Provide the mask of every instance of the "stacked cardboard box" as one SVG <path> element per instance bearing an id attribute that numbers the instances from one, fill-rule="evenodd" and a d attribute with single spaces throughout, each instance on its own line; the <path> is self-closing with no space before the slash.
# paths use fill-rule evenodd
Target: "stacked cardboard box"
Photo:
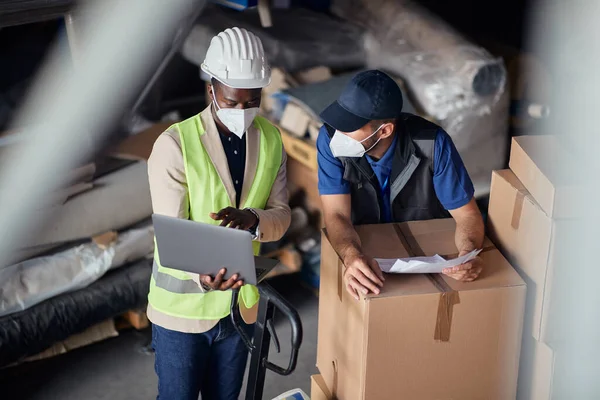
<path id="1" fill-rule="evenodd" d="M 488 230 L 491 238 L 517 270 L 528 286 L 518 392 L 518 399 L 546 400 L 552 398 L 552 386 L 554 378 L 554 351 L 549 345 L 549 314 L 554 265 L 557 255 L 556 245 L 568 235 L 576 213 L 591 208 L 583 207 L 573 208 L 566 205 L 574 198 L 581 200 L 589 197 L 582 192 L 583 186 L 565 186 L 566 178 L 564 172 L 556 169 L 557 159 L 568 155 L 556 136 L 522 136 L 513 138 L 509 165 L 511 169 L 493 172 L 488 217 Z"/>
<path id="2" fill-rule="evenodd" d="M 334 400 L 328 389 L 322 376 L 320 375 L 312 375 L 311 378 L 311 400 Z"/>
<path id="3" fill-rule="evenodd" d="M 485 267 L 480 278 L 472 283 L 462 283 L 439 274 L 387 275 L 382 293 L 377 296 L 366 296 L 357 301 L 348 294 L 343 283 L 343 266 L 324 233 L 322 243 L 321 277 L 317 363 L 322 380 L 323 391 L 340 400 L 433 399 L 515 399 L 526 288 L 524 282 L 487 238 L 481 254 Z M 380 258 L 396 258 L 421 255 L 455 257 L 457 252 L 454 239 L 456 223 L 451 219 L 359 226 L 357 230 L 367 255 Z"/>

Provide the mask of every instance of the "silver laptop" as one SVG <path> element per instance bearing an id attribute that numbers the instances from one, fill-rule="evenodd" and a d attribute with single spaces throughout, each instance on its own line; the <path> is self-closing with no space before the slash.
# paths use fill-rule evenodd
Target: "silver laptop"
<path id="1" fill-rule="evenodd" d="M 255 285 L 263 279 L 279 262 L 273 259 L 253 256 L 252 235 L 246 231 L 223 227 L 160 215 L 154 214 L 152 216 L 159 255 L 161 264 L 165 267 L 189 272 L 214 276 L 223 268 L 227 268 L 226 279 L 237 273 L 245 283 Z"/>

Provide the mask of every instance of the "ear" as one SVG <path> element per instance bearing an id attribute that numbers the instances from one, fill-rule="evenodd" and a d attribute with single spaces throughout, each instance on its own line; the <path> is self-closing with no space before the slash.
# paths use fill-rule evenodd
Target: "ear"
<path id="1" fill-rule="evenodd" d="M 211 102 L 214 101 L 216 101 L 214 88 L 212 84 L 208 84 L 208 93 L 210 97 Z"/>
<path id="2" fill-rule="evenodd" d="M 392 123 L 385 123 L 381 128 L 380 132 L 380 137 L 381 139 L 385 139 L 391 136 L 393 133 L 395 129 L 395 125 Z"/>

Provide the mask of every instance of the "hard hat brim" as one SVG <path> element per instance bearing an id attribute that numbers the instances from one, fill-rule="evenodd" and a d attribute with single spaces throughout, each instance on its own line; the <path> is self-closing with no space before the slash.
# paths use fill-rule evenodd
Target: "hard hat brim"
<path id="1" fill-rule="evenodd" d="M 201 70 L 203 71 L 211 77 L 215 79 L 225 85 L 232 88 L 237 89 L 261 89 L 269 85 L 271 81 L 271 77 L 269 77 L 257 80 L 258 79 L 224 79 L 220 77 L 216 74 L 212 72 L 207 68 L 205 64 L 201 64 Z"/>

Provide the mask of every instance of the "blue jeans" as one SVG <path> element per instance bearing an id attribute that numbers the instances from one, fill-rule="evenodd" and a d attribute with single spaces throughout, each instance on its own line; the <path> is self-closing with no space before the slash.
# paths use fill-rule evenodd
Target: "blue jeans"
<path id="1" fill-rule="evenodd" d="M 237 400 L 242 386 L 248 355 L 248 351 L 229 318 L 227 316 L 208 332 L 195 334 L 172 331 L 153 324 L 152 329 L 152 345 L 155 351 L 155 368 L 158 378 L 158 400 L 197 400 L 200 392 L 203 400 Z M 253 326 L 244 326 L 247 333 L 251 335 Z"/>

